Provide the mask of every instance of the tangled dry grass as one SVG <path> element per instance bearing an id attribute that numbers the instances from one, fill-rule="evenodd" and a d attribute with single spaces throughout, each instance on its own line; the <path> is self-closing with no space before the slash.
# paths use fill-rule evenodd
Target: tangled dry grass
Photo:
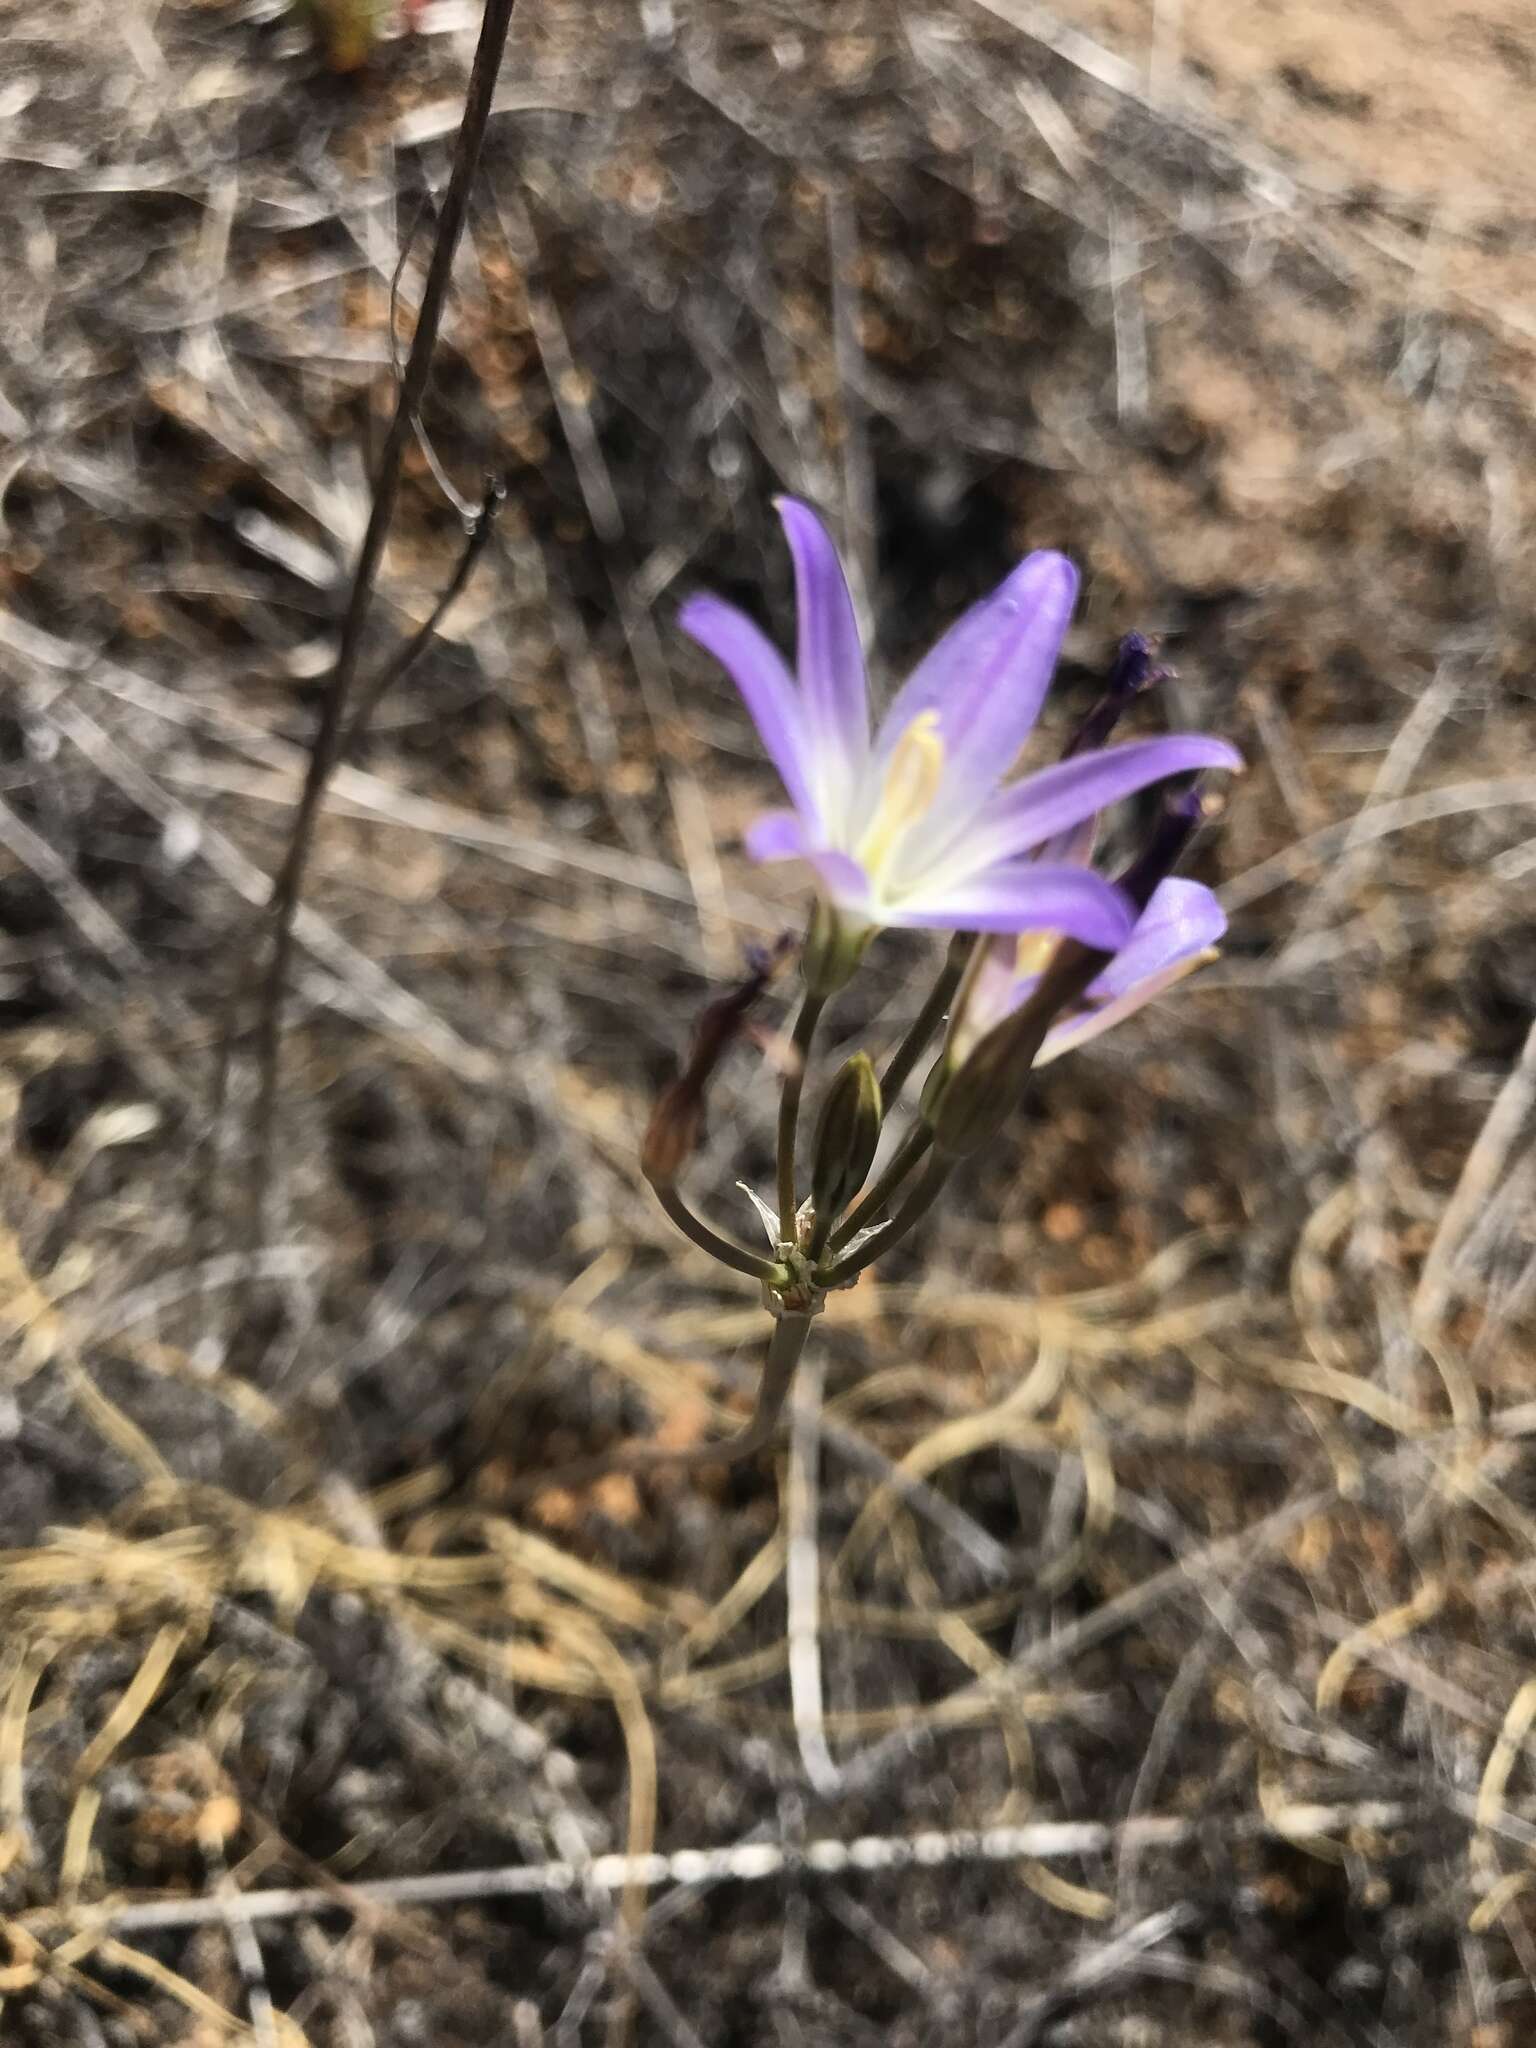
<path id="1" fill-rule="evenodd" d="M 408 328 L 478 10 L 442 0 L 352 82 L 327 79 L 295 29 L 263 6 L 15 2 L 0 104 L 1 433 L 0 1014 L 8 1146 L 0 1236 L 0 2027 L 29 2044 L 806 2043 L 1516 2044 L 1536 2019 L 1532 1109 L 1531 591 L 1532 333 L 1516 293 L 1529 203 L 1447 86 L 1445 127 L 1403 147 L 1386 6 L 1375 104 L 1353 26 L 1273 24 L 1112 0 L 1060 22 L 1025 0 L 916 7 L 524 3 L 375 630 L 378 663 L 432 610 L 486 469 L 508 472 L 507 507 L 463 597 L 337 773 L 302 914 L 269 1233 L 249 1246 L 251 933 L 290 829 L 389 394 L 395 269 Z M 890 670 L 1031 542 L 1068 546 L 1089 573 L 1055 714 L 1065 724 L 1119 630 L 1161 629 L 1181 669 L 1169 721 L 1233 732 L 1255 765 L 1200 854 L 1234 921 L 1225 961 L 1105 1050 L 1061 1064 L 912 1253 L 831 1305 L 781 1450 L 743 1470 L 524 1490 L 528 1475 L 638 1436 L 685 1446 L 740 1421 L 754 1385 L 761 1309 L 671 1235 L 637 1176 L 637 1134 L 708 987 L 793 910 L 734 850 L 766 783 L 736 707 L 668 625 L 679 591 L 703 583 L 786 617 L 767 499 L 787 484 L 838 515 Z M 745 1054 L 723 1079 L 700 1188 L 768 1178 L 761 1074 Z M 914 954 L 891 947 L 836 1020 L 841 1045 L 891 1041 L 917 1006 Z M 1525 120 L 1494 6 L 1456 60 L 1498 119 Z M 206 1105 L 229 1023 L 236 1048 L 222 1121 Z"/>

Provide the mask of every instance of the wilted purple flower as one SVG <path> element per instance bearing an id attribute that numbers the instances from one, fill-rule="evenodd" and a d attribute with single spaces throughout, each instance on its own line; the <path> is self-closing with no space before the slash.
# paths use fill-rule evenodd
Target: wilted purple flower
<path id="1" fill-rule="evenodd" d="M 1050 1027 L 1032 1065 L 1041 1067 L 1122 1022 L 1206 959 L 1226 930 L 1226 917 L 1211 890 L 1191 880 L 1168 878 L 1159 883 L 1125 943 L 1087 988 L 1078 1005 Z M 981 1040 L 1013 1014 L 1033 992 L 1058 940 L 1055 933 L 1015 937 L 995 936 L 987 942 L 959 1003 L 945 1057 L 953 1070 L 959 1068 Z"/>
<path id="2" fill-rule="evenodd" d="M 1012 783 L 1004 782 L 1036 720 L 1075 603 L 1077 573 L 1059 553 L 1031 553 L 994 593 L 965 612 L 912 673 L 873 732 L 866 670 L 847 584 L 830 537 L 809 507 L 787 497 L 778 503 L 795 566 L 798 621 L 797 676 L 749 618 L 716 598 L 700 595 L 685 605 L 679 623 L 732 674 L 793 806 L 766 814 L 747 832 L 747 849 L 757 861 L 805 860 L 849 936 L 885 925 L 1005 933 L 1050 929 L 1106 951 L 1123 945 L 1135 913 L 1115 886 L 1079 862 L 1053 859 L 1050 843 L 1106 807 L 1165 777 L 1202 768 L 1240 768 L 1237 752 L 1218 738 L 1186 734 L 1088 751 Z"/>

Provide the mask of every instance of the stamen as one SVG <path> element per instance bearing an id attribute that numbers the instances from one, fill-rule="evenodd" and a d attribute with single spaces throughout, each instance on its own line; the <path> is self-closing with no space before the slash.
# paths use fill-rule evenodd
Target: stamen
<path id="1" fill-rule="evenodd" d="M 888 763 L 880 801 L 857 849 L 857 858 L 869 873 L 877 872 L 889 859 L 901 836 L 928 813 L 938 793 L 943 775 L 945 753 L 936 710 L 922 712 L 901 734 Z"/>

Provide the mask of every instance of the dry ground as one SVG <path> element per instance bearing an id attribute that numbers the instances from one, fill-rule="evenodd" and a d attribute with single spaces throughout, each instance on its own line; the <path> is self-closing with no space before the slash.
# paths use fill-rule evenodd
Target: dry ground
<path id="1" fill-rule="evenodd" d="M 0 2032 L 17 2046 L 562 2044 L 1508 2044 L 1536 2027 L 1533 1225 L 1533 412 L 1531 39 L 1528 9 L 1098 0 L 1059 19 L 1025 0 L 523 0 L 426 425 L 458 491 L 504 468 L 508 506 L 468 594 L 338 776 L 314 863 L 285 1059 L 276 1215 L 249 1253 L 252 921 L 289 830 L 389 395 L 388 293 L 401 241 L 442 187 L 477 9 L 446 0 L 344 82 L 261 0 L 8 0 L 1 88 L 0 1044 L 8 1134 L 0 1241 Z M 1198 854 L 1233 917 L 1226 958 L 1166 1009 L 1058 1068 L 911 1253 L 834 1304 L 785 1450 L 738 1472 L 518 1495 L 526 1475 L 581 1450 L 729 1427 L 751 1395 L 762 1312 L 674 1239 L 637 1178 L 635 1137 L 708 989 L 795 905 L 737 851 L 768 780 L 731 692 L 671 627 L 679 596 L 707 584 L 788 622 L 770 492 L 787 484 L 841 522 L 889 672 L 1032 543 L 1071 549 L 1087 591 L 1051 717 L 1062 727 L 1126 627 L 1165 631 L 1181 677 L 1155 718 L 1232 732 L 1255 764 Z M 376 657 L 426 614 L 457 550 L 457 518 L 421 459 L 386 563 Z M 767 1177 L 764 1073 L 744 1054 L 727 1075 L 696 1188 L 745 1228 L 735 1181 Z M 836 1018 L 839 1044 L 888 1044 L 919 1000 L 919 950 L 889 947 Z M 238 1033 L 228 1114 L 209 1128 L 210 1078 L 226 1018 Z M 802 1682 L 819 1612 L 821 1686 Z"/>

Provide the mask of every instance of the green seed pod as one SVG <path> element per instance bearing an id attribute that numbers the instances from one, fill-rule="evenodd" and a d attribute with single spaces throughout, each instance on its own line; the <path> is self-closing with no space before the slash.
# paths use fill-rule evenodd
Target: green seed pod
<path id="1" fill-rule="evenodd" d="M 864 1186 L 878 1147 L 882 1121 L 882 1105 L 879 1081 L 869 1057 L 860 1051 L 845 1063 L 828 1091 L 817 1129 L 812 1180 L 812 1201 L 818 1220 L 838 1217 Z"/>

